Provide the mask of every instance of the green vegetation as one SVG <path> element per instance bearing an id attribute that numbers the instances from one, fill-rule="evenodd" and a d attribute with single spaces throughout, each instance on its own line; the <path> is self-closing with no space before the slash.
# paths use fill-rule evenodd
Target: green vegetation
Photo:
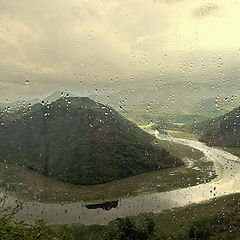
<path id="1" fill-rule="evenodd" d="M 115 239 L 116 240 L 126 240 L 139 239 L 137 240 L 153 239 L 154 237 L 155 225 L 152 219 L 152 218 L 147 215 L 143 215 L 140 220 L 141 221 L 133 221 L 129 218 L 119 218 L 114 221 L 113 226 L 111 226 L 108 230 L 103 233 L 102 239 L 109 240 Z M 97 236 L 101 238 L 101 235 Z"/>
<path id="2" fill-rule="evenodd" d="M 239 200 L 240 194 L 233 194 L 200 204 L 195 204 L 162 212 L 157 214 L 143 214 L 133 217 L 119 218 L 111 222 L 107 225 L 102 226 L 98 225 L 86 226 L 78 224 L 60 225 L 50 225 L 41 221 L 31 224 L 16 221 L 13 217 L 21 207 L 19 202 L 15 208 L 6 208 L 3 210 L 4 214 L 0 218 L 0 239 L 7 240 L 14 240 L 18 239 L 25 240 L 41 239 L 48 240 L 112 240 L 165 240 L 169 239 L 176 240 L 220 240 L 239 239 L 240 225 L 240 209 Z"/>
<path id="3" fill-rule="evenodd" d="M 185 127 L 186 130 L 200 134 L 201 136 L 200 140 L 207 143 L 207 144 L 215 146 L 230 147 L 240 147 L 240 108 L 237 108 L 232 111 L 222 116 L 206 121 L 198 123 L 193 125 L 189 125 Z"/>
<path id="4" fill-rule="evenodd" d="M 14 217 L 21 208 L 21 203 L 17 202 L 15 207 L 5 207 L 2 209 L 3 213 L 0 218 L 0 240 L 34 240 L 38 239 L 47 240 L 66 240 L 97 239 L 114 240 L 112 239 L 126 240 L 137 239 L 141 240 L 149 239 L 154 233 L 154 222 L 149 216 L 145 215 L 142 221 L 138 226 L 128 218 L 122 219 L 117 219 L 114 223 L 114 227 L 110 228 L 90 226 L 86 232 L 86 227 L 83 226 L 71 227 L 64 225 L 52 226 L 43 221 L 38 221 L 33 224 L 28 224 L 24 222 L 15 220 Z M 1 204 L 3 204 L 4 198 L 1 199 Z M 104 228 L 107 231 L 103 231 Z M 89 235 L 93 235 L 93 238 Z M 91 231 L 94 230 L 92 234 Z"/>
<path id="5" fill-rule="evenodd" d="M 158 132 L 163 134 L 166 135 L 177 138 L 192 139 L 196 140 L 200 138 L 199 137 L 196 133 L 192 133 L 187 131 L 183 131 L 184 129 L 183 127 L 185 124 L 181 122 L 174 122 L 163 120 L 161 121 L 159 121 L 156 123 L 143 124 L 139 125 L 140 128 L 153 135 L 155 134 L 155 130 L 159 131 Z"/>
<path id="6" fill-rule="evenodd" d="M 54 177 L 69 183 L 87 185 L 91 185 L 108 182 L 145 172 L 178 166 L 183 164 L 181 160 L 174 157 L 158 145 L 152 144 L 154 137 L 140 129 L 134 124 L 123 117 L 110 107 L 95 102 L 88 98 L 69 97 L 67 98 L 62 98 L 48 105 L 36 104 L 22 115 L 12 118 L 6 118 L 2 117 L 2 123 L 0 127 L 0 148 L 2 161 L 35 170 L 49 177 Z"/>
<path id="7" fill-rule="evenodd" d="M 133 217 L 119 218 L 111 222 L 107 225 L 102 226 L 98 225 L 86 226 L 78 224 L 60 225 L 50 225 L 42 221 L 38 221 L 33 224 L 29 224 L 15 220 L 14 219 L 15 214 L 21 209 L 21 203 L 16 201 L 16 208 L 4 207 L 5 198 L 0 199 L 2 214 L 0 218 L 0 239 L 7 240 L 31 240 L 35 239 L 54 240 L 96 240 L 123 240 L 127 239 L 132 240 L 165 240 L 169 239 L 176 240 L 192 240 L 196 239 L 209 240 L 220 240 L 239 239 L 240 225 L 240 207 L 239 202 L 240 194 L 233 194 L 208 201 L 202 204 L 194 204 L 187 206 L 164 211 L 157 214 L 143 214 Z"/>
<path id="8" fill-rule="evenodd" d="M 0 223 L 0 240 L 37 240 L 35 239 L 43 240 L 74 240 L 73 236 L 65 225 L 57 226 L 51 226 L 45 222 L 40 220 L 33 224 L 29 224 L 24 222 L 15 220 L 14 217 L 21 208 L 22 204 L 21 202 L 16 202 L 16 207 L 4 207 L 5 201 L 4 197 L 0 199 L 0 203 L 2 208 L 1 210 Z"/>
<path id="9" fill-rule="evenodd" d="M 156 142 L 157 143 L 176 157 L 182 159 L 186 158 L 190 159 L 195 160 L 198 162 L 199 162 L 198 160 L 204 157 L 204 155 L 201 151 L 182 144 L 171 142 L 173 141 L 163 140 L 157 139 Z"/>
<path id="10" fill-rule="evenodd" d="M 153 216 L 153 219 L 157 227 L 158 231 L 160 231 L 167 236 L 171 235 L 177 239 L 213 239 L 211 240 L 218 239 L 238 239 L 238 234 L 240 230 L 239 214 L 240 210 L 239 201 L 240 194 L 233 194 L 206 202 L 202 204 L 196 204 L 190 205 L 186 207 L 169 210 L 159 214 Z"/>
<path id="11" fill-rule="evenodd" d="M 155 133 L 155 128 L 154 130 L 155 123 L 148 123 L 150 124 L 139 125 L 139 127 L 148 133 L 154 135 Z"/>
<path id="12" fill-rule="evenodd" d="M 186 158 L 192 161 L 197 168 L 188 168 L 184 166 L 169 168 L 142 174 L 98 185 L 82 186 L 66 183 L 53 178 L 47 177 L 32 170 L 14 165 L 2 163 L 0 166 L 0 186 L 4 188 L 8 193 L 22 200 L 35 200 L 43 202 L 62 202 L 83 201 L 100 202 L 108 200 L 113 200 L 128 196 L 133 196 L 141 194 L 145 194 L 151 192 L 160 192 L 199 184 L 210 180 L 215 177 L 212 168 L 212 163 L 201 160 L 204 156 L 202 152 L 187 146 L 166 141 L 157 140 L 156 144 L 158 144 L 164 148 L 177 158 L 184 159 Z M 208 175 L 211 171 L 212 175 Z"/>
<path id="13" fill-rule="evenodd" d="M 200 137 L 196 134 L 183 131 L 171 130 L 166 130 L 167 134 L 172 137 L 179 138 L 187 139 L 196 140 Z"/>
<path id="14" fill-rule="evenodd" d="M 125 111 L 125 115 L 128 119 L 137 124 L 141 125 L 154 123 L 159 125 L 162 127 L 160 128 L 165 127 L 169 128 L 173 127 L 175 128 L 179 126 L 187 123 L 191 123 L 197 121 L 202 121 L 207 119 L 203 117 L 198 115 L 180 114 L 172 113 L 172 115 L 169 111 L 165 113 L 162 111 L 156 111 L 136 110 L 127 110 L 129 111 Z"/>

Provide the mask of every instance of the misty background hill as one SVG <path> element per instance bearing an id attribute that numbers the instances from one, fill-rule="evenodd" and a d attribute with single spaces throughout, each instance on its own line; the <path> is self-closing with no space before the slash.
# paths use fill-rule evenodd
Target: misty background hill
<path id="1" fill-rule="evenodd" d="M 237 88 L 230 84 L 213 84 L 200 82 L 181 81 L 153 86 L 152 84 L 147 88 L 141 84 L 133 85 L 129 84 L 129 88 L 124 89 L 120 86 L 113 89 L 107 89 L 99 91 L 93 91 L 85 92 L 84 96 L 89 97 L 94 100 L 110 106 L 128 117 L 132 120 L 132 117 L 140 112 L 144 115 L 149 115 L 154 114 L 160 116 L 169 115 L 167 116 L 180 115 L 191 115 L 195 118 L 200 120 L 219 116 L 228 112 L 239 106 L 240 99 Z M 25 108 L 36 103 L 50 103 L 62 97 L 73 97 L 81 95 L 79 91 L 65 91 L 57 90 L 48 95 L 43 96 L 30 99 L 13 102 L 6 102 L 0 103 L 0 109 L 6 109 L 11 112 L 17 109 Z"/>

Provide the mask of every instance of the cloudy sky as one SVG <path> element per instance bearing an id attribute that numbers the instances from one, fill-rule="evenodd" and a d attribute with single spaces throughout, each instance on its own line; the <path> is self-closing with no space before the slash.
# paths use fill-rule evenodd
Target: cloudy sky
<path id="1" fill-rule="evenodd" d="M 40 95 L 58 89 L 81 89 L 90 90 L 106 88 L 114 84 L 118 84 L 126 88 L 130 82 L 139 83 L 147 85 L 155 79 L 165 82 L 182 80 L 201 81 L 222 81 L 224 77 L 229 81 L 237 81 L 240 49 L 240 35 L 239 30 L 240 14 L 240 2 L 235 0 L 117 0 L 0 0 L 0 99 L 15 99 Z"/>

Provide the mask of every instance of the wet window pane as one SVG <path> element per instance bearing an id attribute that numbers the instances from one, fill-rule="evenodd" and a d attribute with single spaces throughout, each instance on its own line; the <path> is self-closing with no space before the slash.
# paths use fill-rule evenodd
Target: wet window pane
<path id="1" fill-rule="evenodd" d="M 0 1 L 0 208 L 0 239 L 103 239 L 107 240 L 138 239 L 238 239 L 240 230 L 239 223 L 240 115 L 239 86 L 240 36 L 238 29 L 240 3 L 234 0 L 224 1 L 164 0 L 134 1 L 100 0 L 92 1 L 78 0 Z"/>

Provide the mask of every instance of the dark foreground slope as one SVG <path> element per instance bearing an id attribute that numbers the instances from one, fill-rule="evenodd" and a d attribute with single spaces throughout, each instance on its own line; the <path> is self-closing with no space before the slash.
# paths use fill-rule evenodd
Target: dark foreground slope
<path id="1" fill-rule="evenodd" d="M 34 105 L 25 115 L 11 121 L 3 119 L 0 128 L 0 144 L 1 160 L 25 166 L 43 173 L 44 175 L 56 177 L 65 181 L 77 184 L 96 184 L 122 178 L 140 173 L 182 164 L 182 162 L 169 154 L 166 150 L 160 148 L 153 144 L 154 137 L 141 130 L 135 125 L 123 117 L 111 108 L 95 102 L 88 98 L 74 98 L 62 98 L 46 106 L 39 104 Z"/>
<path id="2" fill-rule="evenodd" d="M 194 131 L 201 135 L 201 136 L 200 140 L 204 142 L 208 143 L 208 145 L 224 146 L 233 147 L 240 147 L 240 107 L 222 116 L 206 121 L 188 127 L 188 130 Z"/>

